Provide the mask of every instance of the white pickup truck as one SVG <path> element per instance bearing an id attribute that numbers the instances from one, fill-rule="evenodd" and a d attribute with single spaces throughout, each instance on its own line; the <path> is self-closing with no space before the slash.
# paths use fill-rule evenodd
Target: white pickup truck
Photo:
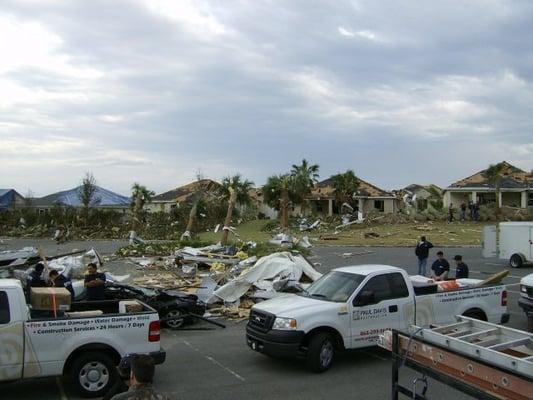
<path id="1" fill-rule="evenodd" d="M 529 274 L 521 279 L 520 286 L 521 296 L 518 301 L 519 306 L 522 308 L 526 315 L 533 314 L 533 274 Z"/>
<path id="2" fill-rule="evenodd" d="M 12 279 L 0 279 L 0 382 L 14 381 L 31 378 L 63 375 L 68 374 L 81 394 L 86 397 L 98 397 L 106 393 L 117 379 L 116 366 L 124 355 L 135 353 L 150 354 L 157 365 L 165 361 L 165 353 L 160 346 L 160 324 L 157 312 L 143 303 L 139 302 L 143 309 L 139 312 L 129 313 L 119 313 L 119 301 L 111 301 L 73 303 L 70 308 L 72 312 L 100 310 L 104 313 L 98 316 L 59 317 L 33 317 L 27 305 L 20 281 Z"/>
<path id="3" fill-rule="evenodd" d="M 468 279 L 457 280 L 465 287 L 456 290 L 438 291 L 437 285 L 428 283 L 423 279 L 408 276 L 404 270 L 396 267 L 383 265 L 361 265 L 334 269 L 310 285 L 307 290 L 297 294 L 288 294 L 259 303 L 252 307 L 246 330 L 247 345 L 252 349 L 273 357 L 305 357 L 309 368 L 317 373 L 330 368 L 337 350 L 374 346 L 380 334 L 389 329 L 405 329 L 410 325 L 424 326 L 452 322 L 455 315 L 463 315 L 498 323 L 505 323 L 510 319 L 507 310 L 507 293 L 503 285 L 473 287 L 480 280 Z"/>

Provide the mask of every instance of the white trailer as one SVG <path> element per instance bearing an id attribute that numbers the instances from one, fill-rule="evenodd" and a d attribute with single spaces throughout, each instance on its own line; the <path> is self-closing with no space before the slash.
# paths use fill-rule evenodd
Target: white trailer
<path id="1" fill-rule="evenodd" d="M 533 221 L 526 222 L 502 222 L 495 226 L 486 226 L 483 231 L 483 257 L 497 257 L 501 259 L 509 260 L 509 264 L 514 268 L 518 268 L 527 262 L 533 261 Z"/>

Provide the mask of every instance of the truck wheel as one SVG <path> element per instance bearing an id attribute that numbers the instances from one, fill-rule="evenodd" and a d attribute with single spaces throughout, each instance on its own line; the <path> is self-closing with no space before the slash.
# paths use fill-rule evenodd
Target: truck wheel
<path id="1" fill-rule="evenodd" d="M 101 397 L 108 392 L 111 387 L 115 382 L 117 378 L 116 368 L 110 357 L 100 352 L 89 352 L 81 355 L 75 359 L 72 365 L 71 374 L 72 383 L 83 397 Z"/>
<path id="2" fill-rule="evenodd" d="M 463 313 L 463 316 L 476 319 L 483 321 L 487 321 L 487 318 L 485 314 L 482 310 L 476 309 L 470 309 L 472 310 L 468 310 Z"/>
<path id="3" fill-rule="evenodd" d="M 163 318 L 173 318 L 173 319 L 165 321 L 165 325 L 171 329 L 177 329 L 181 328 L 184 324 L 185 322 L 185 318 L 182 311 L 179 309 L 170 309 L 165 313 Z"/>
<path id="4" fill-rule="evenodd" d="M 523 257 L 519 254 L 513 254 L 510 259 L 510 263 L 511 267 L 515 268 L 519 268 L 523 265 L 524 261 Z"/>
<path id="5" fill-rule="evenodd" d="M 329 334 L 325 333 L 316 333 L 311 339 L 309 343 L 307 357 L 307 365 L 310 370 L 314 372 L 323 372 L 329 369 L 333 362 L 335 354 L 335 345 L 333 340 Z"/>

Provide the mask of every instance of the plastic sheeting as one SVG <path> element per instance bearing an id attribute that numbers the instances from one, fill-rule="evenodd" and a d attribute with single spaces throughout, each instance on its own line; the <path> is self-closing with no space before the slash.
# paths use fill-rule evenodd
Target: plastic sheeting
<path id="1" fill-rule="evenodd" d="M 81 278 L 84 274 L 88 263 L 96 263 L 99 268 L 101 265 L 101 257 L 94 248 L 81 255 L 75 256 L 67 256 L 55 259 L 48 262 L 48 270 L 54 269 L 68 278 Z"/>
<path id="2" fill-rule="evenodd" d="M 259 259 L 255 265 L 233 280 L 215 290 L 214 295 L 226 302 L 234 302 L 241 298 L 253 285 L 263 290 L 272 290 L 272 284 L 271 280 L 278 279 L 286 279 L 299 281 L 304 274 L 314 281 L 323 276 L 311 266 L 303 256 L 291 254 L 290 252 L 279 252 Z"/>

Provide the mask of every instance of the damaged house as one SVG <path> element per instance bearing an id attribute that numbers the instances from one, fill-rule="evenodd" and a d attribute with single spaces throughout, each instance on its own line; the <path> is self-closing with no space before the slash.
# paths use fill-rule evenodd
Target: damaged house
<path id="1" fill-rule="evenodd" d="M 41 214 L 49 211 L 55 207 L 70 207 L 77 208 L 82 206 L 79 195 L 81 186 L 75 188 L 51 194 L 41 198 L 36 198 L 32 199 L 31 207 L 38 209 Z M 125 213 L 129 212 L 131 200 L 129 197 L 124 196 L 98 186 L 95 186 L 95 192 L 90 206 L 93 208 L 119 211 L 120 212 Z"/>
<path id="2" fill-rule="evenodd" d="M 359 178 L 359 185 L 358 189 L 354 194 L 351 206 L 357 211 L 361 212 L 364 216 L 371 211 L 376 211 L 384 213 L 393 213 L 398 211 L 398 200 L 392 193 L 379 188 Z M 325 180 L 317 183 L 311 194 L 308 198 L 309 210 L 310 214 L 316 214 L 326 216 L 330 216 L 341 213 L 341 205 L 336 199 L 335 194 L 335 190 L 332 179 L 329 178 Z"/>
<path id="3" fill-rule="evenodd" d="M 14 189 L 0 189 L 0 211 L 5 210 L 11 210 L 24 207 L 25 205 L 25 198 L 21 195 Z"/>
<path id="4" fill-rule="evenodd" d="M 522 170 L 504 161 L 504 166 L 501 174 L 499 198 L 496 198 L 496 190 L 494 184 L 490 182 L 486 175 L 487 170 L 483 170 L 452 184 L 444 190 L 443 199 L 444 206 L 448 208 L 451 203 L 456 207 L 463 203 L 467 203 L 471 201 L 481 204 L 497 203 L 502 206 L 522 208 L 533 207 L 533 174 Z"/>
<path id="5" fill-rule="evenodd" d="M 145 209 L 149 212 L 169 212 L 175 208 L 179 208 L 181 204 L 186 204 L 191 203 L 196 196 L 201 192 L 215 196 L 218 196 L 221 184 L 215 181 L 208 179 L 201 179 L 160 194 L 158 194 L 151 199 L 150 203 L 145 206 Z"/>
<path id="6" fill-rule="evenodd" d="M 442 188 L 432 184 L 428 185 L 412 184 L 401 189 L 393 191 L 399 201 L 399 209 L 405 209 L 412 208 L 417 212 L 424 211 L 430 209 L 435 209 L 434 204 L 442 202 Z"/>

